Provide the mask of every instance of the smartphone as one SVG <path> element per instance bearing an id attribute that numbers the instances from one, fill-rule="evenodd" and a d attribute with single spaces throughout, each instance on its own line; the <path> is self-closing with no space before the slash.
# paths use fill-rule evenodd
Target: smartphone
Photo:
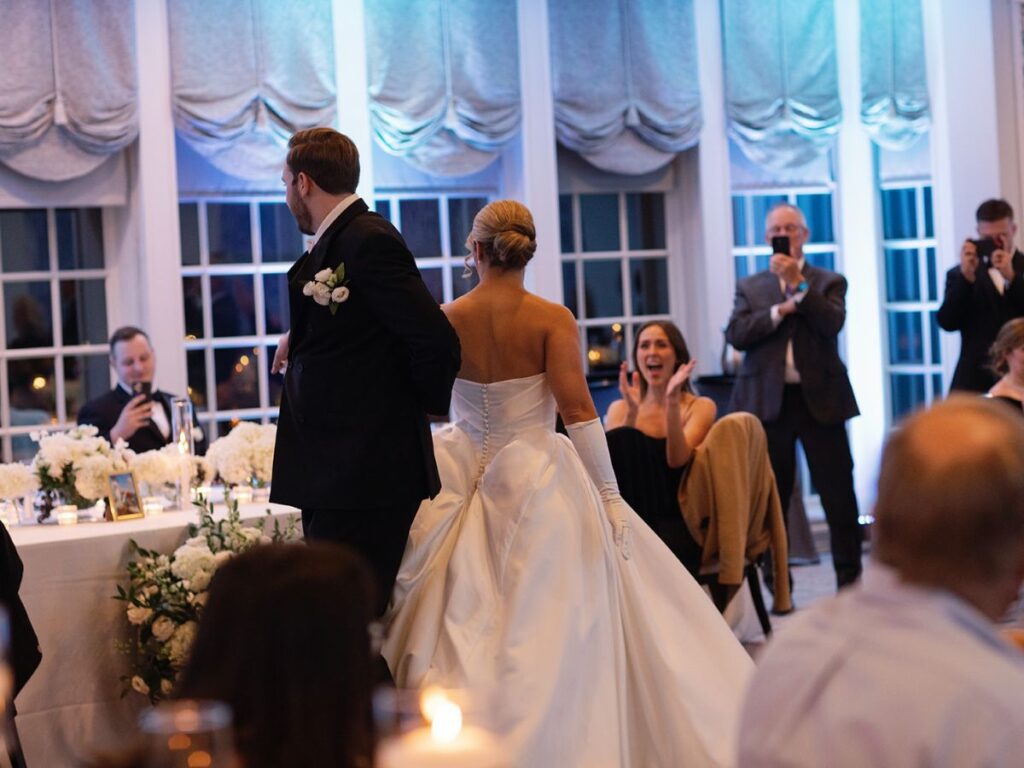
<path id="1" fill-rule="evenodd" d="M 132 390 L 136 395 L 141 394 L 145 395 L 145 401 L 149 401 L 152 393 L 152 383 L 150 382 L 139 381 L 132 384 Z"/>
<path id="2" fill-rule="evenodd" d="M 783 235 L 779 236 L 774 236 L 771 238 L 771 242 L 773 253 L 779 253 L 787 255 L 790 255 L 790 240 L 788 236 Z"/>

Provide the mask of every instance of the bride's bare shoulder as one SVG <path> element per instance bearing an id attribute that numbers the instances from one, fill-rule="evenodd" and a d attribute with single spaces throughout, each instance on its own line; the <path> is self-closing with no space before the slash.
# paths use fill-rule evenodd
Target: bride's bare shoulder
<path id="1" fill-rule="evenodd" d="M 549 301 L 533 294 L 529 294 L 529 310 L 531 315 L 547 325 L 552 323 L 563 324 L 567 322 L 575 324 L 575 318 L 570 310 L 561 304 Z"/>

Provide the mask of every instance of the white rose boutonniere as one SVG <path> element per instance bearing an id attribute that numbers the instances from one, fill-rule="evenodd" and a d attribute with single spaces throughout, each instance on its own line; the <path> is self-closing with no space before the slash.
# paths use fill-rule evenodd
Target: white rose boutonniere
<path id="1" fill-rule="evenodd" d="M 349 288 L 345 287 L 345 266 L 343 262 L 334 270 L 327 268 L 318 271 L 312 280 L 305 283 L 302 290 L 304 295 L 311 298 L 319 305 L 328 307 L 332 315 L 336 313 L 339 306 L 349 299 L 350 292 Z"/>

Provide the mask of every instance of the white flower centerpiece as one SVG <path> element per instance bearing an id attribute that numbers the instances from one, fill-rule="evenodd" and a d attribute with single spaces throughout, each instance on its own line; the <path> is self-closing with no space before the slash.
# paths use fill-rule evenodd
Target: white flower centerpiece
<path id="1" fill-rule="evenodd" d="M 209 446 L 205 457 L 214 473 L 219 476 L 226 486 L 250 486 L 257 489 L 266 489 L 271 484 L 276 430 L 276 425 L 261 425 L 248 422 L 241 422 L 227 435 L 216 440 Z"/>
<path id="2" fill-rule="evenodd" d="M 0 516 L 10 524 L 17 523 L 21 517 L 18 503 L 24 503 L 25 497 L 39 489 L 39 482 L 38 478 L 30 466 L 19 463 L 0 464 Z"/>
<path id="3" fill-rule="evenodd" d="M 99 436 L 96 426 L 82 425 L 65 431 L 32 433 L 32 437 L 40 446 L 31 466 L 45 495 L 40 521 L 45 519 L 60 496 L 67 503 L 80 507 L 91 506 L 95 501 L 105 498 L 109 491 L 109 475 L 127 471 L 134 454 L 121 439 L 114 447 L 104 438 Z"/>
<path id="4" fill-rule="evenodd" d="M 173 499 L 176 492 L 176 484 L 185 476 L 189 477 L 191 485 L 195 486 L 208 480 L 213 476 L 213 471 L 205 457 L 182 454 L 173 442 L 159 449 L 136 454 L 131 458 L 130 467 L 137 481 L 142 485 L 142 496 L 162 496 Z"/>
<path id="5" fill-rule="evenodd" d="M 214 521 L 212 502 L 199 503 L 200 520 L 198 525 L 189 525 L 189 538 L 170 556 L 139 547 L 135 541 L 131 542 L 136 557 L 127 566 L 129 580 L 126 588 L 118 584 L 116 598 L 126 603 L 126 615 L 134 636 L 127 642 L 117 642 L 120 649 L 131 657 L 130 672 L 120 677 L 126 693 L 134 691 L 146 696 L 155 704 L 171 692 L 178 673 L 187 660 L 208 594 L 207 590 L 216 568 L 231 557 L 261 544 L 299 540 L 295 518 L 284 525 L 274 519 L 272 531 L 266 531 L 267 516 L 259 519 L 252 525 L 243 525 L 236 504 L 230 504 L 226 518 Z"/>

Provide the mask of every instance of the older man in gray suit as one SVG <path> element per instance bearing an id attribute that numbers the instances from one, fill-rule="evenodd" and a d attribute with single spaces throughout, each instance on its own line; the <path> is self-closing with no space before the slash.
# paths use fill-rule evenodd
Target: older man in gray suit
<path id="1" fill-rule="evenodd" d="M 859 413 L 846 369 L 838 354 L 837 337 L 844 324 L 847 283 L 843 275 L 807 264 L 802 249 L 810 234 L 801 210 L 784 202 L 771 209 L 766 220 L 766 239 L 774 246 L 769 269 L 738 282 L 734 307 L 725 335 L 730 345 L 746 353 L 732 396 L 732 409 L 751 412 L 760 418 L 767 432 L 769 453 L 783 507 L 787 508 L 794 482 L 796 440 L 800 439 L 830 527 L 831 550 L 839 588 L 854 582 L 861 573 L 861 534 L 852 474 L 853 464 L 844 422 Z"/>

